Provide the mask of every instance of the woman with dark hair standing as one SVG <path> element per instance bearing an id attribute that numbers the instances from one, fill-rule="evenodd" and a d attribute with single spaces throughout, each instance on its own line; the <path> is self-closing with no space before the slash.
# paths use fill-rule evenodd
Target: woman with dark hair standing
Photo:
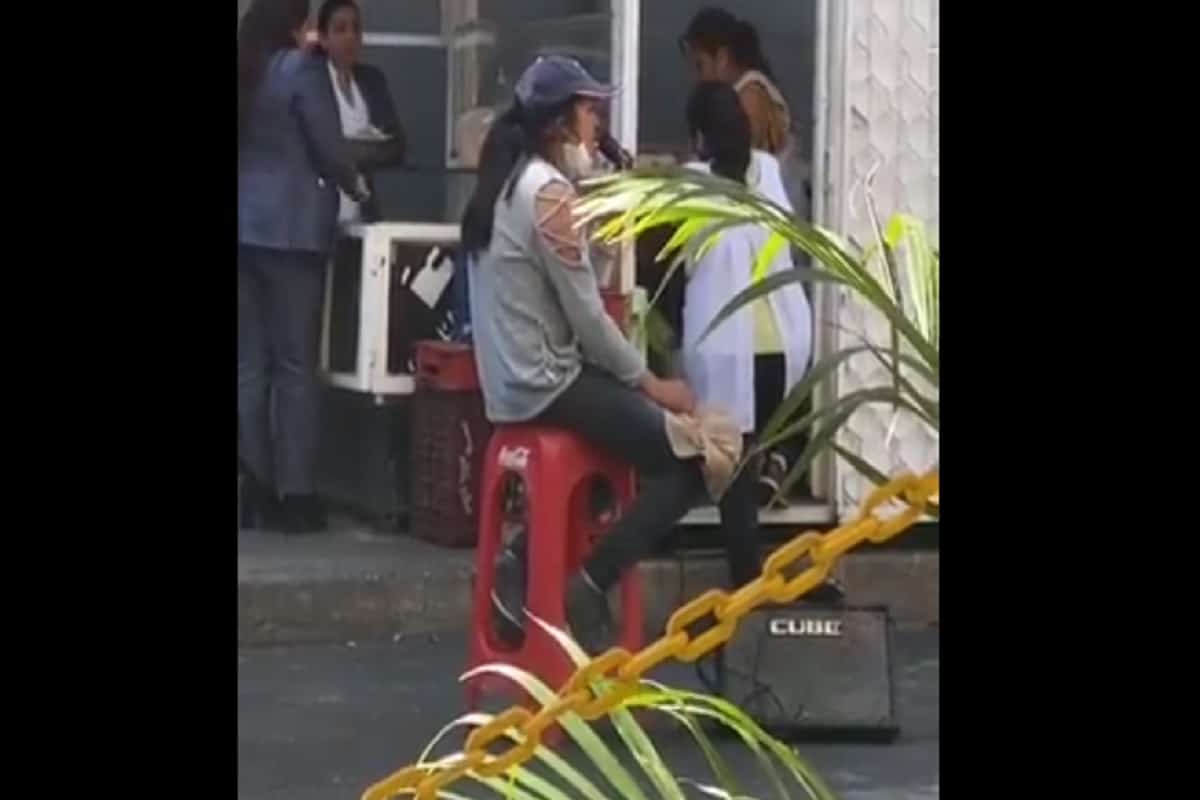
<path id="1" fill-rule="evenodd" d="M 587 242 L 575 223 L 571 205 L 575 195 L 574 182 L 589 175 L 597 149 L 600 104 L 613 90 L 595 81 L 577 61 L 559 56 L 539 58 L 517 81 L 513 105 L 495 121 L 483 143 L 475 188 L 462 220 L 462 244 L 471 259 L 469 289 L 475 352 L 487 417 L 496 424 L 535 422 L 572 431 L 639 469 L 640 495 L 569 582 L 564 604 L 571 632 L 585 649 L 596 653 L 612 642 L 613 626 L 605 594 L 626 569 L 642 558 L 703 493 L 705 487 L 699 461 L 677 459 L 668 440 L 664 410 L 683 413 L 694 409 L 693 393 L 680 381 L 659 379 L 645 368 L 644 360 L 604 310 Z M 527 541 L 519 535 L 498 558 L 493 614 L 499 636 L 513 644 L 523 635 Z"/>
<path id="2" fill-rule="evenodd" d="M 687 263 L 683 313 L 682 357 L 685 373 L 701 404 L 727 409 L 738 422 L 749 446 L 791 387 L 802 379 L 810 363 L 812 344 L 812 315 L 806 294 L 797 284 L 785 285 L 727 320 L 702 341 L 701 335 L 729 299 L 752 285 L 754 261 L 770 235 L 763 225 L 745 224 L 724 231 L 719 241 L 703 258 Z M 724 83 L 710 81 L 697 84 L 687 104 L 687 124 L 698 159 L 686 167 L 728 178 L 791 210 L 783 190 L 778 161 L 766 151 L 752 148 L 749 122 L 734 90 Z M 754 494 L 756 470 L 745 468 L 720 502 L 722 527 L 730 553 L 733 585 L 741 585 L 757 575 L 757 507 Z M 767 264 L 767 275 L 793 268 L 791 255 L 785 247 Z M 772 333 L 772 348 L 761 347 L 759 331 L 766 326 Z"/>
<path id="3" fill-rule="evenodd" d="M 698 82 L 715 81 L 732 87 L 748 119 L 751 147 L 773 157 L 789 205 L 803 219 L 809 219 L 808 169 L 795 151 L 790 133 L 791 119 L 787 103 L 776 85 L 773 71 L 762 50 L 758 34 L 754 26 L 722 9 L 709 8 L 696 13 L 681 39 L 681 46 L 690 61 Z M 802 440 L 784 443 L 768 455 L 759 478 L 761 503 L 766 504 L 776 497 L 793 461 L 802 449 Z M 780 334 L 771 318 L 760 309 L 756 319 L 756 345 L 760 355 L 778 355 L 782 352 Z M 773 387 L 767 386 L 761 393 L 771 394 Z M 804 334 L 811 337 L 811 329 Z"/>
<path id="4" fill-rule="evenodd" d="M 790 150 L 790 112 L 786 101 L 776 85 L 773 71 L 763 52 L 757 31 L 753 25 L 722 9 L 708 8 L 700 11 L 693 18 L 681 39 L 681 47 L 688 58 L 698 81 L 719 81 L 732 86 L 737 93 L 749 120 L 753 147 L 781 159 Z"/>
<path id="5" fill-rule="evenodd" d="M 365 172 L 371 189 L 369 170 L 401 164 L 405 158 L 406 138 L 398 119 L 384 74 L 377 68 L 360 62 L 363 42 L 361 12 L 357 0 L 326 0 L 319 9 L 317 26 L 320 48 L 327 61 L 330 82 L 336 101 L 343 134 L 351 143 L 359 168 Z M 340 196 L 339 223 L 379 221 L 379 211 L 374 201 L 360 206 L 343 192 Z"/>
<path id="6" fill-rule="evenodd" d="M 812 312 L 807 295 L 797 283 L 786 285 L 730 317 L 701 341 L 701 336 L 730 298 L 752 285 L 755 260 L 766 244 L 770 233 L 764 225 L 746 224 L 727 229 L 703 257 L 685 264 L 682 343 L 683 371 L 700 405 L 726 409 L 741 427 L 747 452 L 789 390 L 802 380 L 809 367 L 812 353 Z M 710 81 L 698 83 L 687 104 L 687 124 L 697 159 L 685 166 L 732 180 L 790 211 L 778 160 L 766 151 L 752 147 L 750 123 L 736 92 L 724 82 Z M 720 499 L 721 528 L 729 558 L 732 585 L 741 586 L 759 575 L 758 505 L 755 496 L 756 469 L 744 469 Z M 767 265 L 764 277 L 794 268 L 790 251 L 782 248 Z M 836 583 L 831 581 L 808 596 L 809 600 L 836 601 L 842 594 Z M 768 331 L 770 347 L 763 346 L 763 330 Z"/>
<path id="7" fill-rule="evenodd" d="M 243 525 L 254 527 L 280 527 L 289 532 L 312 532 L 324 528 L 324 517 L 315 493 L 319 393 L 317 363 L 325 262 L 335 236 L 339 188 L 358 203 L 370 197 L 342 135 L 324 61 L 305 51 L 304 42 L 309 13 L 308 0 L 254 0 L 240 24 L 238 36 L 238 244 L 238 375 L 239 461 L 244 472 Z"/>

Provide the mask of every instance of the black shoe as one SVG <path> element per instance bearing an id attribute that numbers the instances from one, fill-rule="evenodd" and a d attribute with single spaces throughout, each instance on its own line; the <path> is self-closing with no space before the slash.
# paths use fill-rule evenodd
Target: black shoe
<path id="1" fill-rule="evenodd" d="M 282 508 L 274 490 L 258 481 L 252 474 L 242 471 L 241 502 L 239 528 L 245 530 L 267 530 L 276 528 L 281 524 Z"/>
<path id="2" fill-rule="evenodd" d="M 287 534 L 307 534 L 323 532 L 326 528 L 327 522 L 323 507 L 319 499 L 314 495 L 290 495 L 284 497 L 281 504 L 281 512 L 280 528 Z"/>
<path id="3" fill-rule="evenodd" d="M 495 560 L 495 577 L 491 595 L 493 629 L 502 643 L 513 648 L 519 647 L 524 641 L 524 604 L 526 593 L 526 565 L 524 559 L 506 547 Z"/>
<path id="4" fill-rule="evenodd" d="M 571 634 L 578 644 L 590 655 L 598 655 L 612 646 L 615 640 L 615 627 L 605 594 L 596 589 L 581 570 L 569 579 L 565 596 L 566 616 Z"/>
<path id="5" fill-rule="evenodd" d="M 785 457 L 780 452 L 771 452 L 765 462 L 758 480 L 757 492 L 760 509 L 769 507 L 782 508 L 787 507 L 788 503 L 786 497 L 777 497 L 780 489 L 787 477 L 789 466 Z"/>

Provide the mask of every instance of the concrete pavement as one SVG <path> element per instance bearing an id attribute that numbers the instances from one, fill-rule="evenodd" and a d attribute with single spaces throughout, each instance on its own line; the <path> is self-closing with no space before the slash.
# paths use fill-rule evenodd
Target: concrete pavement
<path id="1" fill-rule="evenodd" d="M 241 531 L 238 539 L 239 645 L 325 643 L 351 640 L 390 640 L 393 636 L 433 631 L 464 631 L 467 623 L 475 551 L 471 549 L 447 549 L 401 534 L 381 534 L 349 518 L 338 518 L 333 533 L 301 538 Z M 886 604 L 898 625 L 924 627 L 938 620 L 939 561 L 937 551 L 894 552 L 880 551 L 848 554 L 837 568 L 853 605 Z M 726 581 L 727 570 L 720 552 L 689 552 L 670 558 L 650 558 L 642 567 L 648 636 L 657 636 L 670 613 L 691 598 Z"/>
<path id="2" fill-rule="evenodd" d="M 239 800 L 353 800 L 369 783 L 410 762 L 442 725 L 463 711 L 462 695 L 456 680 L 466 659 L 464 635 L 407 634 L 385 643 L 342 642 L 338 644 L 248 647 L 239 649 Z M 937 630 L 898 632 L 896 640 L 897 697 L 903 734 L 893 745 L 801 744 L 798 750 L 817 768 L 843 800 L 922 800 L 939 797 L 939 651 Z M 678 774 L 709 782 L 707 763 L 687 735 L 664 731 L 656 736 L 656 744 Z M 723 751 L 754 797 L 773 798 L 750 755 L 730 741 L 718 740 Z M 654 676 L 674 685 L 695 686 L 689 668 L 675 665 Z"/>

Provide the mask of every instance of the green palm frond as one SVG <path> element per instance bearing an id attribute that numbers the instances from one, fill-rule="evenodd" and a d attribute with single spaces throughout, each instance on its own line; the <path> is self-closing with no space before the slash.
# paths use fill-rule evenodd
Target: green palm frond
<path id="1" fill-rule="evenodd" d="M 767 247 L 777 248 L 776 238 L 804 253 L 818 266 L 793 280 L 824 280 L 843 284 L 883 314 L 902 340 L 936 371 L 939 361 L 937 344 L 909 317 L 897 288 L 873 266 L 864 253 L 834 233 L 791 216 L 785 208 L 728 179 L 681 168 L 653 168 L 591 180 L 576 209 L 582 223 L 595 224 L 594 236 L 607 243 L 629 240 L 659 225 L 680 225 L 659 258 L 689 259 L 698 257 L 729 227 L 747 223 L 764 225 L 774 236 Z M 743 291 L 722 310 L 721 321 L 792 279 L 771 284 L 769 277 Z M 915 280 L 929 280 L 936 271 L 936 257 L 920 263 L 926 268 Z M 902 225 L 896 228 L 897 245 L 908 233 L 910 228 Z M 921 297 L 936 298 L 936 288 L 920 292 Z"/>
<path id="2" fill-rule="evenodd" d="M 706 795 L 756 799 L 745 795 L 742 779 L 710 738 L 706 724 L 716 724 L 735 734 L 755 757 L 778 799 L 835 800 L 832 791 L 814 769 L 787 745 L 769 735 L 741 710 L 721 698 L 672 688 L 651 680 L 642 680 L 637 691 L 611 710 L 608 716 L 631 760 L 638 765 L 659 798 L 666 800 L 685 800 L 684 788 L 702 787 Z M 579 749 L 570 759 L 546 746 L 537 746 L 530 761 L 512 767 L 502 775 L 488 779 L 472 771 L 441 796 L 465 800 L 486 797 L 516 798 L 520 800 L 648 800 L 642 785 L 593 726 L 574 713 L 566 713 L 559 722 Z M 659 713 L 679 723 L 694 739 L 711 771 L 715 786 L 675 772 L 634 716 L 633 711 Z M 465 757 L 462 751 L 433 756 L 434 751 L 453 734 L 488 724 L 495 718 L 491 714 L 476 712 L 460 716 L 442 728 L 423 751 L 417 763 L 431 771 L 448 768 Z M 543 706 L 558 699 L 550 687 L 534 675 L 509 664 L 496 663 L 479 666 L 462 677 L 466 680 L 484 675 L 502 677 Z M 577 666 L 588 661 L 587 655 L 565 632 L 534 618 L 533 622 L 548 632 Z M 586 763 L 608 783 L 602 788 L 580 768 Z M 613 689 L 611 682 L 601 680 L 591 687 L 600 696 Z M 522 735 L 510 729 L 505 735 L 510 742 L 519 743 Z M 482 787 L 486 794 L 473 792 Z"/>
<path id="3" fill-rule="evenodd" d="M 743 224 L 763 225 L 771 234 L 756 260 L 752 284 L 728 301 L 703 334 L 701 339 L 739 310 L 781 288 L 796 283 L 832 283 L 849 292 L 883 316 L 889 326 L 888 342 L 877 344 L 860 335 L 863 343 L 826 356 L 813 365 L 805 379 L 790 391 L 766 427 L 760 448 L 807 431 L 810 443 L 788 479 L 797 479 L 823 449 L 835 448 L 838 429 L 863 406 L 880 403 L 911 413 L 937 432 L 941 415 L 937 395 L 940 375 L 940 256 L 919 219 L 899 213 L 883 224 L 867 186 L 867 208 L 875 241 L 864 250 L 833 232 L 796 218 L 785 208 L 726 178 L 678 167 L 642 169 L 590 181 L 576 210 L 582 221 L 595 224 L 594 236 L 607 243 L 630 240 L 660 225 L 678 226 L 657 257 L 671 262 L 668 277 L 682 264 L 699 257 L 728 229 Z M 888 386 L 870 387 L 840 398 L 829 407 L 794 420 L 797 409 L 824 383 L 833 379 L 845 362 L 868 354 L 876 358 L 889 374 Z M 809 256 L 814 266 L 763 276 L 767 263 L 785 245 Z M 846 460 L 870 479 L 883 474 L 876 466 Z"/>

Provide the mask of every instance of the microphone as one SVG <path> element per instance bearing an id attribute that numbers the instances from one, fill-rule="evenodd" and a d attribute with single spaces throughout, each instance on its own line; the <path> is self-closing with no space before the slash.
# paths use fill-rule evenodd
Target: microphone
<path id="1" fill-rule="evenodd" d="M 625 170 L 633 168 L 634 162 L 632 155 L 622 147 L 610 133 L 604 132 L 600 137 L 597 143 L 598 150 L 607 160 L 619 169 Z"/>

